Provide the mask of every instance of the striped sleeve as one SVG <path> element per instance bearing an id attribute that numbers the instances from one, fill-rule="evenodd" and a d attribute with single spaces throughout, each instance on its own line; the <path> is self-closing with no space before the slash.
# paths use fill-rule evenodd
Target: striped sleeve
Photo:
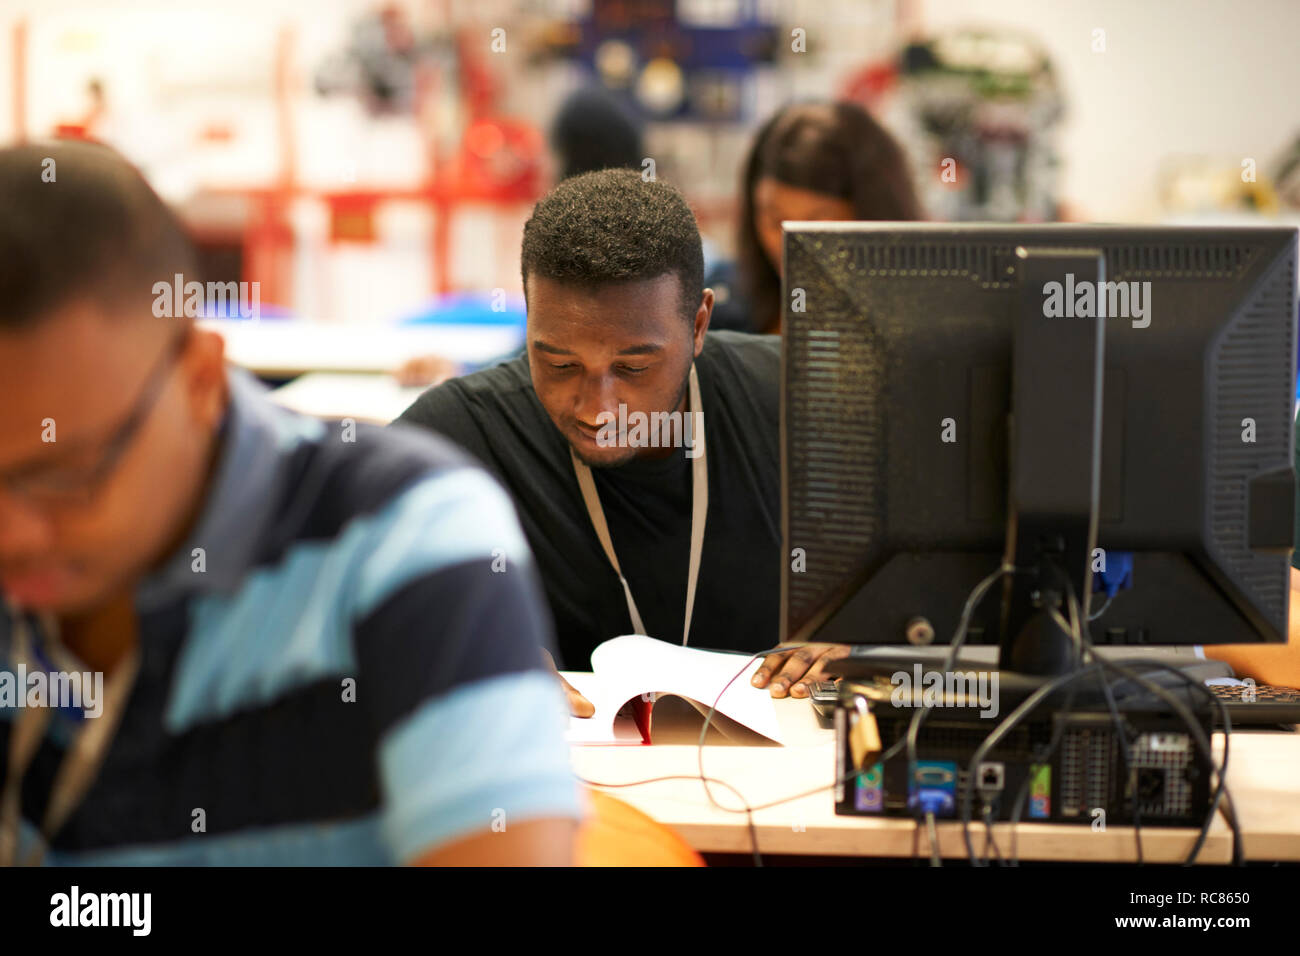
<path id="1" fill-rule="evenodd" d="M 363 697 L 378 740 L 384 836 L 396 860 L 409 861 L 442 843 L 477 831 L 507 828 L 512 821 L 549 816 L 580 817 L 582 806 L 563 737 L 568 715 L 562 693 L 543 663 L 541 649 L 550 645 L 550 624 L 527 547 L 507 495 L 479 469 L 464 468 L 426 478 L 402 493 L 375 524 L 357 589 L 354 630 L 359 700 Z"/>

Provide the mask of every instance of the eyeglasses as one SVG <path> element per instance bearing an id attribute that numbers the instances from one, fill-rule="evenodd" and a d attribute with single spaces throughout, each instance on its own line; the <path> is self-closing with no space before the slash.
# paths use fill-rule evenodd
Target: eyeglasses
<path id="1" fill-rule="evenodd" d="M 14 494 L 38 505 L 52 506 L 89 504 L 102 484 L 118 464 L 147 420 L 162 392 L 172 368 L 190 340 L 191 329 L 187 328 L 172 340 L 147 377 L 139 396 L 121 423 L 100 443 L 101 447 L 93 461 L 54 465 L 35 463 L 0 476 L 0 484 Z"/>

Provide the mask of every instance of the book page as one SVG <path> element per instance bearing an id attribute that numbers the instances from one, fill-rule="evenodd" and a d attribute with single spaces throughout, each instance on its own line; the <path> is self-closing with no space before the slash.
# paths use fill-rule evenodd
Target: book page
<path id="1" fill-rule="evenodd" d="M 604 642 L 592 652 L 593 674 L 565 674 L 567 680 L 595 705 L 596 715 L 591 718 L 570 718 L 570 743 L 601 743 L 640 742 L 640 734 L 632 741 L 635 725 L 630 719 L 620 732 L 615 730 L 617 712 L 626 701 L 644 694 L 675 695 L 694 702 L 703 715 L 730 680 L 730 686 L 717 704 L 718 713 L 774 742 L 783 743 L 782 734 L 768 690 L 755 688 L 748 682 L 761 662 L 757 659 L 745 664 L 747 656 L 684 647 L 640 635 L 627 635 Z"/>
<path id="2" fill-rule="evenodd" d="M 631 716 L 619 716 L 616 710 L 611 714 L 607 703 L 604 709 L 596 701 L 601 698 L 598 679 L 594 673 L 562 671 L 562 675 L 571 685 L 596 706 L 596 713 L 590 718 L 570 716 L 566 739 L 569 744 L 641 745 L 643 741 L 642 734 Z"/>

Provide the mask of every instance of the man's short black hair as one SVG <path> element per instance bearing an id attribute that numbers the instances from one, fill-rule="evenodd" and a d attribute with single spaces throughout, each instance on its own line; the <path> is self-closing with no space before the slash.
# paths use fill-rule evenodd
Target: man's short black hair
<path id="1" fill-rule="evenodd" d="M 63 141 L 25 145 L 0 150 L 0 329 L 19 329 L 35 323 L 76 300 L 89 300 L 109 314 L 138 309 L 150 316 L 154 282 L 172 282 L 176 273 L 192 278 L 195 266 L 193 248 L 178 220 L 132 165 L 109 147 L 85 142 Z"/>
<path id="2" fill-rule="evenodd" d="M 653 279 L 672 273 L 678 277 L 684 317 L 693 320 L 703 293 L 703 254 L 698 225 L 684 197 L 671 184 L 644 180 L 638 171 L 609 168 L 564 180 L 537 204 L 524 229 L 521 260 L 525 291 L 530 275 L 590 289 L 624 282 Z"/>

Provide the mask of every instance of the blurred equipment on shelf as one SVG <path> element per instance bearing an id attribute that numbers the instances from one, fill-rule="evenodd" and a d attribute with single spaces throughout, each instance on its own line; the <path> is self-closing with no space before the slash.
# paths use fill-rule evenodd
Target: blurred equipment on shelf
<path id="1" fill-rule="evenodd" d="M 580 37 L 570 53 L 610 89 L 632 91 L 640 107 L 652 118 L 724 121 L 743 120 L 748 88 L 756 67 L 774 62 L 780 39 L 778 24 L 760 17 L 757 3 L 717 4 L 729 14 L 700 22 L 699 16 L 684 16 L 677 0 L 641 0 L 633 5 L 621 0 L 592 0 L 589 13 L 579 21 Z"/>
<path id="2" fill-rule="evenodd" d="M 1167 216 L 1201 216 L 1223 214 L 1275 214 L 1279 209 L 1279 196 L 1270 178 L 1255 168 L 1253 159 L 1238 161 L 1231 159 L 1212 159 L 1205 157 L 1171 157 L 1164 162 L 1158 178 L 1160 201 Z"/>
<path id="3" fill-rule="evenodd" d="M 360 18 L 353 26 L 347 49 L 327 58 L 315 73 L 315 89 L 323 95 L 346 93 L 358 95 L 372 115 L 411 113 L 415 107 L 416 66 L 420 51 L 405 11 L 400 4 L 391 3 Z"/>
<path id="4" fill-rule="evenodd" d="M 1063 115 L 1063 98 L 1048 56 L 1039 43 L 1018 33 L 959 28 L 907 46 L 902 53 L 900 91 L 925 142 L 913 144 L 915 156 L 926 168 L 918 178 L 925 191 L 924 204 L 935 219 L 1046 222 L 1057 218 L 1057 175 L 1059 163 L 1053 135 Z"/>
<path id="5" fill-rule="evenodd" d="M 1292 209 L 1300 209 L 1300 135 L 1296 135 L 1277 163 L 1276 188 L 1280 202 Z"/>

